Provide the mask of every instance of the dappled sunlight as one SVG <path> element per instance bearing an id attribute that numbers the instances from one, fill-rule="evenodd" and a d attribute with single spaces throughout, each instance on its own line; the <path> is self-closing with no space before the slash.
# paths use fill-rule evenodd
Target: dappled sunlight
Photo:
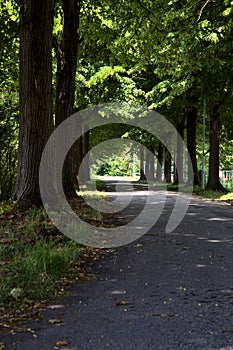
<path id="1" fill-rule="evenodd" d="M 221 218 L 213 217 L 215 218 L 205 219 L 208 221 L 233 221 L 233 218 Z"/>
<path id="2" fill-rule="evenodd" d="M 200 237 L 196 234 L 185 234 L 175 233 L 175 234 L 173 233 L 174 236 L 182 236 L 190 238 L 196 238 L 196 239 L 201 241 L 205 241 L 209 243 L 228 243 L 233 244 L 233 238 L 231 239 L 224 239 L 226 238 L 218 239 L 210 239 L 210 237 L 206 237 L 200 236 Z"/>
<path id="3" fill-rule="evenodd" d="M 184 236 L 189 237 L 196 237 L 196 235 L 194 234 L 184 234 Z"/>
<path id="4" fill-rule="evenodd" d="M 219 199 L 223 201 L 228 200 L 233 200 L 233 192 L 230 192 L 230 193 L 222 195 Z"/>
<path id="5" fill-rule="evenodd" d="M 115 182 L 122 181 L 127 182 L 138 181 L 140 177 L 138 176 L 132 177 L 134 176 L 102 176 L 98 175 L 97 178 L 103 181 L 117 181 Z"/>
<path id="6" fill-rule="evenodd" d="M 146 196 L 157 196 L 164 195 L 164 192 L 160 192 L 158 191 L 155 193 L 154 191 L 148 192 L 150 191 L 131 191 L 127 192 L 127 191 L 122 192 L 116 191 L 118 192 L 109 192 L 105 193 L 105 195 L 113 197 L 116 196 L 135 196 L 139 197 Z"/>
<path id="7" fill-rule="evenodd" d="M 88 196 L 93 198 L 106 197 L 106 193 L 105 192 L 86 190 L 81 190 L 76 192 L 78 196 Z"/>
<path id="8" fill-rule="evenodd" d="M 233 243 L 232 240 L 228 240 L 224 239 L 220 240 L 221 239 L 215 240 L 217 239 L 209 239 L 211 240 L 207 240 L 207 242 L 212 243 Z"/>
<path id="9" fill-rule="evenodd" d="M 181 237 L 185 237 L 193 239 L 196 239 L 200 241 L 216 244 L 217 243 L 227 243 L 233 245 L 233 236 L 232 239 L 227 239 L 224 237 L 212 238 L 210 237 L 210 233 L 207 233 L 207 236 L 199 236 L 198 234 L 188 233 L 181 233 L 175 232 L 177 233 L 172 233 L 173 236 Z"/>

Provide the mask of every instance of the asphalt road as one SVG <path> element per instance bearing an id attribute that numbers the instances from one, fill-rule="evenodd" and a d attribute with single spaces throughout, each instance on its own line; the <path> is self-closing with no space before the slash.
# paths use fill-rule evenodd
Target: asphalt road
<path id="1" fill-rule="evenodd" d="M 166 203 L 161 216 L 154 226 L 138 240 L 107 253 L 94 267 L 97 278 L 96 282 L 86 282 L 75 286 L 72 291 L 72 296 L 61 301 L 54 307 L 50 305 L 43 313 L 43 319 L 21 327 L 20 333 L 0 335 L 0 342 L 5 342 L 5 350 L 51 350 L 55 349 L 90 350 L 158 350 L 194 349 L 209 350 L 229 350 L 233 348 L 233 208 L 193 199 L 185 217 L 173 233 L 165 233 L 165 227 L 176 199 L 176 193 L 169 193 L 166 198 Z M 128 208 L 120 214 L 116 213 L 115 220 L 124 220 L 124 216 L 138 215 L 142 208 L 145 197 L 144 195 L 135 195 Z M 59 321 L 56 325 L 49 323 L 51 319 Z M 108 183 L 108 189 L 114 189 L 113 183 Z"/>

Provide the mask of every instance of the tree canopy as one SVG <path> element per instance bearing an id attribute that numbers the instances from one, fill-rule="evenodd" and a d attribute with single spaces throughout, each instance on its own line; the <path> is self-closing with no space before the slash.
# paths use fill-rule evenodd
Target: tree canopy
<path id="1" fill-rule="evenodd" d="M 233 44 L 232 40 L 233 16 L 232 2 L 228 0 L 218 2 L 210 0 L 199 1 L 129 0 L 80 1 L 75 0 L 50 2 L 42 1 L 40 6 L 26 0 L 14 1 L 1 1 L 0 16 L 1 41 L 0 46 L 1 60 L 0 65 L 1 89 L 0 112 L 1 155 L 0 166 L 0 199 L 11 198 L 14 191 L 16 200 L 25 199 L 26 188 L 30 187 L 30 196 L 38 195 L 38 168 L 41 154 L 45 143 L 54 128 L 74 111 L 107 102 L 124 102 L 146 106 L 159 112 L 175 125 L 187 144 L 192 160 L 194 170 L 195 184 L 199 181 L 197 176 L 201 166 L 201 149 L 203 106 L 205 100 L 207 107 L 206 134 L 208 141 L 205 146 L 205 152 L 208 162 L 208 187 L 214 189 L 222 189 L 219 179 L 219 168 L 232 170 L 233 131 L 232 124 Z M 111 138 L 115 131 L 113 126 L 101 130 L 94 130 L 88 137 L 89 148 L 105 138 Z M 120 137 L 127 132 L 146 144 L 144 131 L 129 129 L 126 126 L 117 130 Z M 30 97 L 35 107 L 26 116 L 23 107 Z M 70 193 L 73 182 L 71 167 L 65 176 Z M 151 139 L 153 152 L 158 155 L 161 151 L 158 140 Z M 36 111 L 35 102 L 37 97 L 38 103 L 45 100 L 44 108 L 40 107 L 40 116 Z M 34 149 L 36 156 L 26 150 L 35 143 L 41 151 Z M 73 151 L 67 170 L 76 158 Z M 27 184 L 32 173 L 35 186 Z M 18 178 L 15 192 L 16 170 L 18 165 Z M 35 91 L 41 91 L 40 97 L 35 95 Z M 32 95 L 35 84 L 39 84 Z M 81 150 L 80 155 L 84 156 L 85 151 Z M 83 147 L 81 141 L 77 148 Z M 27 166 L 35 168 L 24 170 Z M 164 163 L 167 157 L 162 157 Z M 31 24 L 27 27 L 28 19 Z"/>

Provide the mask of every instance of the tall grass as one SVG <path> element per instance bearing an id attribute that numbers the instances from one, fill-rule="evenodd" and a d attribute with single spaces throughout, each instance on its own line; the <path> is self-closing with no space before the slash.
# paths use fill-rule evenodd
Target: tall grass
<path id="1" fill-rule="evenodd" d="M 74 267 L 78 264 L 80 252 L 80 245 L 74 242 L 69 241 L 65 238 L 59 241 L 50 236 L 49 231 L 50 225 L 43 210 L 33 209 L 22 221 L 12 222 L 1 222 L 0 233 L 0 306 L 4 307 L 15 302 L 23 304 L 27 300 L 35 301 L 48 300 L 56 295 L 57 287 L 57 282 L 61 278 L 70 276 Z M 40 230 L 47 230 L 45 237 L 40 235 Z M 15 289 L 19 293 L 12 293 Z"/>

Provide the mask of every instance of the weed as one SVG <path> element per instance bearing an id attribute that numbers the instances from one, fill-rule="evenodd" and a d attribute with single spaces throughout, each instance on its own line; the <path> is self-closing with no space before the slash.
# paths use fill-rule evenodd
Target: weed
<path id="1" fill-rule="evenodd" d="M 5 221 L 1 219 L 0 238 L 0 305 L 1 309 L 5 309 L 9 307 L 14 308 L 14 305 L 23 306 L 29 300 L 32 302 L 37 302 L 54 298 L 57 292 L 57 282 L 65 277 L 71 278 L 79 261 L 79 257 L 81 248 L 77 243 L 69 241 L 65 238 L 59 242 L 51 237 L 47 228 L 51 229 L 52 225 L 48 220 L 44 210 L 33 208 L 25 217 L 19 217 L 14 220 L 9 215 Z M 47 235 L 44 237 L 38 234 L 42 228 Z"/>

